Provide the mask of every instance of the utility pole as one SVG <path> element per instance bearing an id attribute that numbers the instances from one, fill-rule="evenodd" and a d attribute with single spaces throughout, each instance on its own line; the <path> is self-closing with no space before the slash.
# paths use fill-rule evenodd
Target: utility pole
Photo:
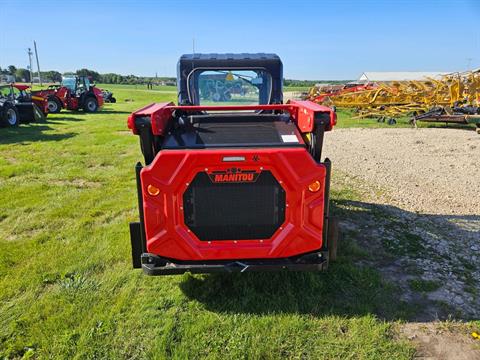
<path id="1" fill-rule="evenodd" d="M 194 55 L 195 53 L 195 38 L 192 38 L 192 49 Z"/>
<path id="2" fill-rule="evenodd" d="M 33 52 L 32 54 L 31 48 L 28 48 L 29 64 L 30 79 L 31 85 L 33 85 L 33 81 L 32 64 L 32 58 Z"/>
<path id="3" fill-rule="evenodd" d="M 40 85 L 40 86 L 44 85 L 42 83 L 40 72 L 40 68 L 39 64 L 38 53 L 36 43 L 36 41 L 34 41 L 34 46 L 36 59 L 37 65 L 37 69 Z"/>

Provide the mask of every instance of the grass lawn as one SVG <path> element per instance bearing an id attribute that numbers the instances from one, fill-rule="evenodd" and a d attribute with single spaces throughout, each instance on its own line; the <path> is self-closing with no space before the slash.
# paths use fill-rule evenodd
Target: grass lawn
<path id="1" fill-rule="evenodd" d="M 99 88 L 114 91 L 117 93 L 123 93 L 122 90 L 129 90 L 127 91 L 139 90 L 142 92 L 150 92 L 154 91 L 161 92 L 167 92 L 175 94 L 177 93 L 177 86 L 153 86 L 152 90 L 147 89 L 147 85 L 141 85 L 107 84 L 96 84 Z M 176 99 L 175 95 L 173 98 Z"/>
<path id="2" fill-rule="evenodd" d="M 151 90 L 108 85 L 118 99 L 117 104 L 107 104 L 101 113 L 66 112 L 49 116 L 46 123 L 26 125 L 13 129 L 0 129 L 0 358 L 131 359 L 157 358 L 268 359 L 284 358 L 343 359 L 407 359 L 413 356 L 411 345 L 395 339 L 395 320 L 407 319 L 412 309 L 397 300 L 397 290 L 394 285 L 383 282 L 375 269 L 355 265 L 355 260 L 365 255 L 346 237 L 341 245 L 339 260 L 325 273 L 291 273 L 148 277 L 131 268 L 128 223 L 137 219 L 134 164 L 141 159 L 138 139 L 127 131 L 126 118 L 130 112 L 148 103 L 175 100 L 175 93 L 166 89 Z M 337 203 L 359 197 L 352 189 L 336 187 L 333 181 L 333 212 L 342 213 Z"/>
<path id="3" fill-rule="evenodd" d="M 310 87 L 298 86 L 284 86 L 283 91 L 286 92 L 301 92 L 308 93 L 308 92 L 310 89 Z"/>

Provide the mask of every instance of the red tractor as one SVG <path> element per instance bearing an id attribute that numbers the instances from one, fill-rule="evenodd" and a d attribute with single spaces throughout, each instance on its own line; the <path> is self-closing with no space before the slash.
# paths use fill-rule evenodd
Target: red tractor
<path id="1" fill-rule="evenodd" d="M 357 83 L 350 83 L 338 86 L 322 87 L 318 88 L 314 87 L 310 90 L 309 99 L 310 100 L 317 103 L 324 103 L 328 99 L 336 97 L 334 96 L 342 95 L 348 93 L 369 90 L 377 88 L 377 85 L 373 83 L 367 83 L 363 84 Z"/>
<path id="2" fill-rule="evenodd" d="M 29 87 L 28 85 L 10 84 L 8 85 L 0 85 L 0 127 L 9 126 L 17 126 L 21 123 L 27 123 L 32 121 L 43 122 L 48 113 L 47 99 L 38 96 L 34 96 L 28 91 Z"/>
<path id="3" fill-rule="evenodd" d="M 329 216 L 330 160 L 321 158 L 324 133 L 331 130 L 336 123 L 336 114 L 332 109 L 309 101 L 293 101 L 283 104 L 283 70 L 280 58 L 273 54 L 196 54 L 181 56 L 178 66 L 179 105 L 168 103 L 151 104 L 131 114 L 128 119 L 128 126 L 139 138 L 146 166 L 136 163 L 136 173 L 140 220 L 130 224 L 133 266 L 150 275 L 228 271 L 305 270 L 323 270 L 336 255 L 338 225 L 336 219 Z M 225 84 L 241 82 L 245 92 L 232 94 L 230 99 L 213 101 L 199 89 L 199 83 L 213 79 L 218 82 L 221 75 Z"/>
<path id="4" fill-rule="evenodd" d="M 70 77 L 64 77 L 60 86 L 50 87 L 47 89 L 34 92 L 34 95 L 47 98 L 48 102 L 48 109 L 50 113 L 59 113 L 62 108 L 69 110 L 77 110 L 82 109 L 86 112 L 95 112 L 103 106 L 104 102 L 101 90 L 95 87 L 95 85 L 91 84 L 89 78 L 85 76 L 74 76 Z"/>
<path id="5" fill-rule="evenodd" d="M 32 91 L 30 90 L 30 86 L 26 85 L 16 84 L 12 84 L 12 91 L 16 100 L 17 100 L 17 104 L 31 103 L 35 104 L 45 117 L 49 114 L 48 108 L 48 101 L 46 98 L 32 94 Z"/>

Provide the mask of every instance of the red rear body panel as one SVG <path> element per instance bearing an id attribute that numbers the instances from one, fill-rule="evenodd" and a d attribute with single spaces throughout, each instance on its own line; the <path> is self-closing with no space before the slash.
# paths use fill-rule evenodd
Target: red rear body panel
<path id="1" fill-rule="evenodd" d="M 326 173 L 326 167 L 314 161 L 305 148 L 301 147 L 287 148 L 204 149 L 198 150 L 165 150 L 160 152 L 152 163 L 141 171 L 144 218 L 148 252 L 162 257 L 179 260 L 265 259 L 274 258 L 285 258 L 321 249 L 324 215 L 324 193 Z M 183 205 L 183 195 L 196 173 L 223 170 L 233 165 L 244 170 L 270 171 L 286 192 L 286 207 L 284 224 L 269 239 L 243 240 L 200 241 L 184 222 Z M 316 192 L 308 191 L 308 185 L 316 181 L 320 182 L 320 190 Z M 245 158 L 244 161 L 225 163 L 224 156 Z M 149 184 L 161 190 L 157 195 L 150 195 L 148 191 Z"/>
<path id="2" fill-rule="evenodd" d="M 333 98 L 334 100 L 335 96 L 337 96 L 349 93 L 362 91 L 371 90 L 377 88 L 378 86 L 374 84 L 369 83 L 367 84 L 363 84 L 344 88 L 328 92 L 322 93 L 318 95 L 317 95 L 311 99 L 313 102 L 320 103 L 324 102 L 327 98 Z"/>
<path id="3" fill-rule="evenodd" d="M 34 92 L 30 91 L 31 100 L 44 114 L 48 114 L 48 105 L 47 96 L 43 94 L 41 93 L 43 92 Z M 31 88 L 29 85 L 17 84 L 12 84 L 13 87 L 21 91 L 24 91 L 28 93 L 28 91 L 27 90 Z"/>
<path id="4" fill-rule="evenodd" d="M 48 114 L 48 101 L 47 99 L 40 96 L 38 96 L 32 95 L 32 102 L 35 103 L 44 114 Z"/>
<path id="5" fill-rule="evenodd" d="M 103 97 L 102 90 L 95 87 L 93 88 L 93 92 L 96 98 L 98 105 L 99 109 L 100 108 L 104 106 L 104 101 Z"/>
<path id="6" fill-rule="evenodd" d="M 31 87 L 27 85 L 17 84 L 12 84 L 12 86 L 16 88 L 21 91 L 22 91 L 26 90 L 30 88 Z"/>

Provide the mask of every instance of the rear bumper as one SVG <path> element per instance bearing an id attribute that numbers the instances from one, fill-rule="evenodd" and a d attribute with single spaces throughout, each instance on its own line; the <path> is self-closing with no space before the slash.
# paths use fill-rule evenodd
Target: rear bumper
<path id="1" fill-rule="evenodd" d="M 195 273 L 239 272 L 270 271 L 279 271 L 283 270 L 294 271 L 319 271 L 326 270 L 328 266 L 328 251 L 326 248 L 316 252 L 313 252 L 289 258 L 257 259 L 242 259 L 222 260 L 200 261 L 183 261 L 165 258 L 146 252 L 141 240 L 142 233 L 141 222 L 130 223 L 130 232 L 132 251 L 133 268 L 142 268 L 145 274 L 150 275 L 171 275 L 182 274 L 186 272 Z"/>
<path id="2" fill-rule="evenodd" d="M 186 272 L 195 273 L 215 273 L 224 272 L 228 273 L 241 272 L 256 272 L 279 271 L 285 270 L 290 271 L 319 271 L 326 270 L 328 263 L 327 256 L 320 252 L 316 253 L 311 253 L 294 259 L 290 258 L 282 259 L 264 259 L 260 260 L 252 259 L 242 260 L 220 261 L 190 262 L 185 262 L 179 263 L 147 253 L 142 254 L 141 258 L 142 268 L 145 274 L 150 275 L 171 275 L 182 274 Z"/>

